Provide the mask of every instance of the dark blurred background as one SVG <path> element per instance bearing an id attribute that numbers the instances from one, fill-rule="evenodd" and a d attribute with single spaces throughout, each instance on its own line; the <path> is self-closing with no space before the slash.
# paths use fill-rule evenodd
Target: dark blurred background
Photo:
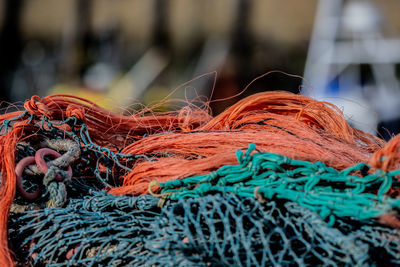
<path id="1" fill-rule="evenodd" d="M 90 99 L 110 110 L 121 112 L 129 105 L 136 103 L 150 105 L 164 99 L 208 100 L 200 95 L 215 99 L 230 99 L 211 103 L 213 113 L 217 114 L 239 99 L 255 92 L 273 90 L 285 90 L 309 95 L 316 98 L 334 102 L 343 110 L 351 123 L 364 130 L 388 138 L 400 129 L 400 90 L 398 86 L 400 55 L 400 43 L 397 39 L 400 33 L 400 2 L 396 0 L 369 1 L 345 0 L 341 1 L 321 0 L 300 1 L 296 0 L 118 0 L 0 0 L 0 95 L 2 108 L 10 109 L 9 104 L 24 100 L 35 94 L 42 96 L 59 93 L 76 95 Z M 255 78 L 269 71 L 280 70 L 258 80 L 239 96 L 233 97 L 240 92 Z M 286 75 L 282 72 L 304 76 L 307 82 L 300 78 Z M 177 107 L 167 102 L 161 108 L 168 109 Z M 214 89 L 215 72 L 217 77 Z"/>

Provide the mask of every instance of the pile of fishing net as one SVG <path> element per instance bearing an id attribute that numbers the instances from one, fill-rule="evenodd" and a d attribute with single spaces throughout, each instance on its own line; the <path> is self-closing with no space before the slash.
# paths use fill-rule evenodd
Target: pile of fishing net
<path id="1" fill-rule="evenodd" d="M 166 202 L 163 208 L 157 207 L 158 199 L 151 196 L 132 197 L 97 193 L 79 200 L 75 199 L 61 209 L 48 208 L 12 214 L 10 221 L 10 243 L 19 260 L 35 265 L 66 266 L 98 265 L 173 266 L 239 266 L 304 265 L 361 266 L 377 264 L 400 265 L 400 236 L 397 230 L 369 222 L 359 223 L 347 220 L 338 220 L 335 227 L 331 227 L 315 213 L 293 202 L 272 201 L 264 204 L 253 198 L 238 197 L 233 194 L 212 195 L 184 200 Z"/>
<path id="2" fill-rule="evenodd" d="M 212 117 L 207 106 L 189 105 L 176 111 L 166 112 L 144 109 L 129 115 L 120 115 L 109 112 L 84 99 L 63 95 L 49 96 L 43 99 L 35 96 L 24 104 L 24 110 L 0 115 L 0 169 L 1 173 L 0 196 L 0 265 L 96 266 L 100 265 L 131 266 L 219 266 L 312 265 L 400 265 L 400 222 L 399 217 L 400 135 L 387 142 L 351 127 L 336 107 L 304 96 L 275 91 L 256 94 L 239 101 L 218 116 Z"/>

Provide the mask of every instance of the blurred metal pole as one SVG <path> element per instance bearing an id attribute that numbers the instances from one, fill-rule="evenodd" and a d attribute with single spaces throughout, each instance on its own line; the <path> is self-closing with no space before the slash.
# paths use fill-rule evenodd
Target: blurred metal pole
<path id="1" fill-rule="evenodd" d="M 64 81 L 70 82 L 76 79 L 80 79 L 86 69 L 92 62 L 90 50 L 93 44 L 93 37 L 91 25 L 91 12 L 93 4 L 93 0 L 74 0 L 73 16 L 67 20 L 64 29 L 62 39 L 60 73 L 65 76 Z"/>
<path id="2" fill-rule="evenodd" d="M 155 0 L 154 18 L 153 39 L 153 45 L 160 49 L 164 50 L 163 53 L 169 52 L 171 48 L 171 44 L 170 35 L 168 24 L 169 8 L 170 0 Z"/>
<path id="3" fill-rule="evenodd" d="M 248 83 L 250 75 L 254 75 L 251 72 L 251 57 L 253 50 L 253 39 L 250 31 L 249 30 L 249 21 L 251 9 L 253 4 L 253 0 L 237 0 L 236 5 L 236 17 L 232 26 L 232 33 L 229 44 L 225 46 L 230 49 L 229 54 L 224 57 L 225 63 L 222 67 L 221 65 L 220 75 L 218 78 L 216 88 L 213 95 L 213 100 L 226 99 L 225 101 L 211 103 L 213 114 L 219 114 L 229 106 L 237 102 L 239 98 L 237 95 L 242 87 L 243 89 Z"/>
<path id="4" fill-rule="evenodd" d="M 334 45 L 340 21 L 342 4 L 342 0 L 319 0 L 314 21 L 314 26 L 311 37 L 305 68 L 304 77 L 307 83 L 303 83 L 302 94 L 312 96 L 317 98 L 323 96 L 330 76 L 329 71 L 330 65 L 326 62 L 331 62 L 334 50 Z"/>
<path id="5" fill-rule="evenodd" d="M 252 2 L 251 0 L 239 0 L 237 6 L 237 15 L 233 30 L 232 43 L 231 48 L 231 52 L 234 58 L 237 78 L 238 79 L 239 87 L 244 87 L 248 83 L 247 79 L 249 76 L 250 56 L 251 56 L 253 47 L 252 36 L 249 30 L 249 21 Z"/>
<path id="6" fill-rule="evenodd" d="M 77 18 L 76 27 L 77 39 L 76 41 L 77 49 L 80 50 L 81 58 L 78 58 L 78 63 L 79 73 L 81 77 L 82 77 L 87 68 L 94 62 L 91 51 L 94 49 L 94 38 L 92 30 L 92 16 L 93 0 L 77 0 L 76 7 Z"/>
<path id="7" fill-rule="evenodd" d="M 14 73 L 19 63 L 22 50 L 22 40 L 20 28 L 21 12 L 24 2 L 23 0 L 6 0 L 3 17 L 4 17 L 3 26 L 0 33 L 0 54 L 1 52 L 0 61 L 0 100 L 1 101 L 0 107 L 4 107 L 7 105 L 2 101 L 16 101 L 11 99 L 10 98 L 10 94 Z"/>

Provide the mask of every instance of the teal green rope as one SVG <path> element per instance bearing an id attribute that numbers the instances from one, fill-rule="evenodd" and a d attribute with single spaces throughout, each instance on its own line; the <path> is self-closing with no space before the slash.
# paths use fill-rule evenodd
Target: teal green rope
<path id="1" fill-rule="evenodd" d="M 255 144 L 251 144 L 245 154 L 239 150 L 237 154 L 238 165 L 225 165 L 216 171 L 204 175 L 169 181 L 165 183 L 160 183 L 161 193 L 172 199 L 178 199 L 201 196 L 215 192 L 231 192 L 244 197 L 253 197 L 257 195 L 261 196 L 265 199 L 281 199 L 295 202 L 317 213 L 333 225 L 336 217 L 353 217 L 361 220 L 377 217 L 394 208 L 400 208 L 400 199 L 395 199 L 385 195 L 392 186 L 396 175 L 400 175 L 400 170 L 389 172 L 378 170 L 374 173 L 361 177 L 353 174 L 357 171 L 364 172 L 370 168 L 363 162 L 342 171 L 335 170 L 321 162 L 312 163 L 306 161 L 294 160 L 287 157 L 272 153 L 258 153 L 250 154 L 256 149 Z"/>

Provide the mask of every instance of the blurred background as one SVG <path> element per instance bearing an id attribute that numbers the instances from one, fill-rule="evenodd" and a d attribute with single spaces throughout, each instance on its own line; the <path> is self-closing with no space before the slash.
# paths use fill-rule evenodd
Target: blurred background
<path id="1" fill-rule="evenodd" d="M 138 104 L 151 105 L 163 99 L 182 99 L 199 103 L 206 100 L 227 99 L 210 103 L 213 114 L 217 114 L 239 99 L 256 92 L 274 90 L 284 90 L 307 95 L 336 104 L 343 110 L 349 122 L 358 128 L 387 139 L 400 131 L 400 19 L 398 15 L 400 4 L 399 0 L 310 0 L 306 1 L 290 0 L 101 0 L 0 0 L 0 97 L 3 112 L 12 108 L 9 104 L 25 100 L 36 94 L 42 97 L 49 94 L 70 94 L 87 98 L 108 109 L 118 112 L 140 108 Z M 255 82 L 243 93 L 237 96 L 253 79 L 272 71 Z M 177 108 L 178 104 L 166 101 L 160 109 Z"/>

